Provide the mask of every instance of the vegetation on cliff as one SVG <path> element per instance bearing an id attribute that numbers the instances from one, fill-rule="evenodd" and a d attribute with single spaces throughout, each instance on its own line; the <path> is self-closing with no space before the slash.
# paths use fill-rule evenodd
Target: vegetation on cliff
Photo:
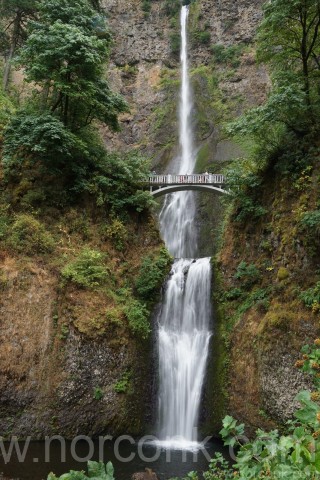
<path id="1" fill-rule="evenodd" d="M 225 340 L 226 349 L 230 352 L 227 363 L 229 386 L 228 406 L 240 420 L 249 423 L 251 429 L 263 426 L 267 428 L 283 423 L 293 415 L 294 407 L 292 400 L 297 392 L 297 385 L 308 384 L 291 366 L 297 358 L 302 344 L 312 341 L 318 334 L 319 241 L 318 237 L 319 167 L 320 96 L 319 87 L 319 29 L 320 19 L 319 2 L 315 0 L 284 2 L 276 0 L 265 4 L 263 21 L 259 29 L 257 39 L 258 59 L 268 65 L 272 84 L 266 102 L 248 111 L 228 127 L 228 134 L 243 147 L 246 154 L 232 163 L 226 171 L 234 196 L 227 209 L 222 242 L 217 262 L 217 275 L 220 279 L 220 288 L 216 295 L 226 322 L 222 324 L 221 338 Z"/>
<path id="2" fill-rule="evenodd" d="M 285 479 L 304 480 L 314 480 L 320 477 L 320 384 L 319 376 L 320 362 L 320 339 L 316 339 L 313 346 L 306 346 L 302 349 L 303 359 L 298 361 L 296 366 L 312 376 L 314 387 L 313 391 L 300 391 L 296 398 L 301 407 L 294 413 L 294 420 L 289 421 L 286 426 L 286 433 L 282 434 L 277 430 L 267 432 L 259 429 L 254 440 L 250 441 L 244 436 L 244 425 L 239 423 L 233 418 L 229 416 L 225 417 L 221 433 L 225 445 L 233 449 L 236 462 L 232 469 L 220 453 L 210 462 L 210 468 L 204 475 L 205 480 L 232 479 L 246 480 L 269 478 L 275 480 Z"/>
<path id="3" fill-rule="evenodd" d="M 80 431 L 93 435 L 106 429 L 121 433 L 125 431 L 137 434 L 143 430 L 146 413 L 143 397 L 149 372 L 150 315 L 172 261 L 164 248 L 148 208 L 153 205 L 150 194 L 141 189 L 141 181 L 149 171 L 149 162 L 136 151 L 120 154 L 108 151 L 100 135 L 101 124 L 114 131 L 119 128 L 118 115 L 129 109 L 122 97 L 111 90 L 106 75 L 108 57 L 112 42 L 105 14 L 96 1 L 78 0 L 70 3 L 64 0 L 36 2 L 17 0 L 1 4 L 5 14 L 1 24 L 6 45 L 13 45 L 4 67 L 6 92 L 0 94 L 0 135 L 2 160 L 0 172 L 0 270 L 1 304 L 4 325 L 10 326 L 2 335 L 0 382 L 9 404 L 0 399 L 0 422 L 2 435 L 33 435 L 34 439 L 58 431 L 70 437 Z M 10 360 L 20 346 L 20 336 L 28 340 L 28 347 L 20 351 L 18 363 Z M 17 75 L 23 76 L 23 83 L 14 81 Z M 15 22 L 19 22 L 19 35 L 14 29 Z M 13 335 L 19 340 L 12 346 Z"/>

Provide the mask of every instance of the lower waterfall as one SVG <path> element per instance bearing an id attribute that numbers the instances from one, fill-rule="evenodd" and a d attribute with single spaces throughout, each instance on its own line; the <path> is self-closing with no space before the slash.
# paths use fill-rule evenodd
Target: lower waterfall
<path id="1" fill-rule="evenodd" d="M 168 282 L 163 305 L 159 318 L 159 379 L 160 383 L 159 402 L 160 439 L 171 445 L 188 446 L 188 443 L 197 441 L 197 427 L 202 388 L 204 379 L 210 336 L 211 307 L 210 302 L 211 278 L 210 257 L 196 260 L 179 259 L 175 262 Z"/>

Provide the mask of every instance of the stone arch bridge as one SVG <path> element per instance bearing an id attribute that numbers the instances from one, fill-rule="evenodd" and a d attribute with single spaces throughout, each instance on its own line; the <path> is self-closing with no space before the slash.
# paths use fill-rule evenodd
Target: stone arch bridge
<path id="1" fill-rule="evenodd" d="M 230 194 L 230 192 L 225 189 L 226 184 L 226 180 L 224 176 L 220 174 L 202 174 L 180 175 L 173 174 L 161 175 L 154 174 L 149 176 L 149 178 L 147 182 L 149 186 L 151 195 L 154 197 L 158 197 L 167 194 L 187 190 L 193 190 L 209 192 L 216 192 L 224 194 Z"/>

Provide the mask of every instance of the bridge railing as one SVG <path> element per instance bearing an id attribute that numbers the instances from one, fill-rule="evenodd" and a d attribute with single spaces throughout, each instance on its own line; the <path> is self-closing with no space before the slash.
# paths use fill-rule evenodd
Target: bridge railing
<path id="1" fill-rule="evenodd" d="M 223 185 L 225 182 L 225 177 L 220 174 L 202 174 L 180 175 L 173 174 L 161 175 L 156 175 L 154 174 L 149 176 L 149 185 L 168 185 L 191 184 L 214 184 Z"/>

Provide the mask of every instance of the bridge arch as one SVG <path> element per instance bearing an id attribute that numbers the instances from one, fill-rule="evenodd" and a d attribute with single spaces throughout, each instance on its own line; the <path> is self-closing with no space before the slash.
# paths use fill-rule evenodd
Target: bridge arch
<path id="1" fill-rule="evenodd" d="M 184 184 L 178 185 L 174 185 L 154 187 L 150 187 L 150 191 L 151 195 L 155 198 L 168 194 L 180 191 L 184 191 L 191 190 L 208 192 L 212 193 L 216 192 L 229 195 L 231 193 L 226 190 L 218 186 L 211 185 L 207 184 L 200 185 Z"/>

